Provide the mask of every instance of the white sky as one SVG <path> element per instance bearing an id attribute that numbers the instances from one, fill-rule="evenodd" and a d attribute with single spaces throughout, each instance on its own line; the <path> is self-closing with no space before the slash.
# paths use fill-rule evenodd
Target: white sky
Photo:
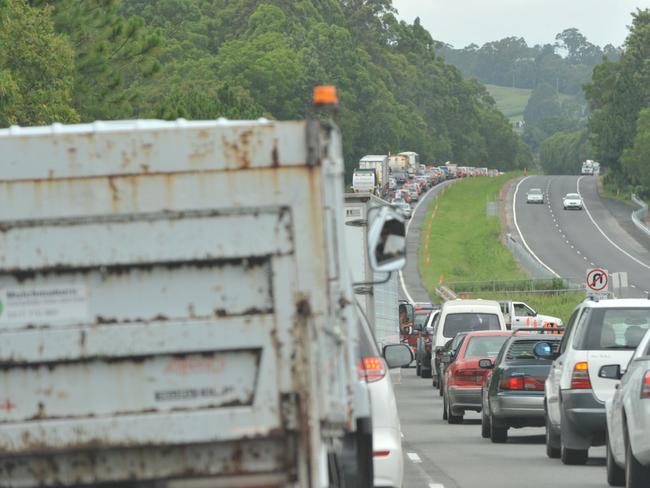
<path id="1" fill-rule="evenodd" d="M 602 46 L 610 43 L 620 47 L 628 33 L 627 26 L 631 24 L 631 13 L 638 9 L 650 8 L 650 0 L 393 0 L 393 5 L 399 12 L 399 18 L 411 22 L 418 16 L 435 39 L 452 45 L 458 49 L 472 43 L 481 45 L 487 42 L 513 36 L 525 38 L 529 45 L 551 43 L 555 42 L 555 35 L 567 28 L 576 27 L 594 44 Z"/>

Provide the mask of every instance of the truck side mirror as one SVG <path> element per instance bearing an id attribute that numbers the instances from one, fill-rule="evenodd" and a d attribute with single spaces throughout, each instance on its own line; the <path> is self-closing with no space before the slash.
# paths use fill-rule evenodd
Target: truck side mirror
<path id="1" fill-rule="evenodd" d="M 371 268 L 375 271 L 382 272 L 391 272 L 400 270 L 404 267 L 406 260 L 406 231 L 405 220 L 403 215 L 390 206 L 383 206 L 378 208 L 372 222 L 370 222 L 370 215 L 375 212 L 369 212 L 368 239 L 368 254 Z"/>

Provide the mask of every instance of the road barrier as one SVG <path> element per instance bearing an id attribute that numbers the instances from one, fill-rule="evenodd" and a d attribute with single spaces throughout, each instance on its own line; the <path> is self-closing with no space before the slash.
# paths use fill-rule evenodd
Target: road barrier
<path id="1" fill-rule="evenodd" d="M 632 194 L 631 198 L 640 208 L 632 212 L 631 216 L 632 220 L 636 227 L 643 231 L 646 235 L 650 236 L 650 230 L 645 223 L 648 213 L 648 206 L 643 200 L 639 199 L 637 195 Z"/>

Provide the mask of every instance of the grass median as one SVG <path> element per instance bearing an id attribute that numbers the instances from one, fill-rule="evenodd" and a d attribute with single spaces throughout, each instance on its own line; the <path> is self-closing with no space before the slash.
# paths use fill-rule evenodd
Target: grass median
<path id="1" fill-rule="evenodd" d="M 461 180 L 448 187 L 430 205 L 422 224 L 419 254 L 419 269 L 423 284 L 432 298 L 436 300 L 435 288 L 441 284 L 464 282 L 476 282 L 485 283 L 487 288 L 496 282 L 511 281 L 526 282 L 530 277 L 520 267 L 509 250 L 501 241 L 501 224 L 498 216 L 489 215 L 488 208 L 498 206 L 501 190 L 505 183 L 518 174 L 511 174 L 493 178 L 482 177 Z M 473 291 L 464 293 L 465 298 L 476 298 L 524 301 L 540 313 L 558 316 L 566 322 L 572 310 L 584 297 L 584 293 L 559 291 L 557 286 L 549 286 L 549 290 L 539 290 L 532 286 L 518 285 L 511 290 L 497 291 Z"/>

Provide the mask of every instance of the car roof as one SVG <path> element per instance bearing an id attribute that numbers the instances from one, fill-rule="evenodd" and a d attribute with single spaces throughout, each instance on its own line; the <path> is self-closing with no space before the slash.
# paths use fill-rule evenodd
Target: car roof
<path id="1" fill-rule="evenodd" d="M 483 307 L 481 306 L 491 307 L 495 307 L 500 309 L 500 305 L 497 301 L 489 300 L 475 299 L 471 300 L 459 299 L 448 301 L 443 304 L 443 309 L 447 310 L 449 309 L 458 308 Z"/>
<path id="2" fill-rule="evenodd" d="M 543 191 L 539 188 L 530 188 L 529 191 L 532 192 L 540 192 Z"/>
<path id="3" fill-rule="evenodd" d="M 510 331 L 495 330 L 483 330 L 481 331 L 471 331 L 467 333 L 467 337 L 484 336 L 508 336 L 512 335 Z"/>
<path id="4" fill-rule="evenodd" d="M 596 308 L 650 308 L 650 300 L 643 298 L 607 299 L 592 300 L 588 298 L 582 302 L 585 306 Z"/>

